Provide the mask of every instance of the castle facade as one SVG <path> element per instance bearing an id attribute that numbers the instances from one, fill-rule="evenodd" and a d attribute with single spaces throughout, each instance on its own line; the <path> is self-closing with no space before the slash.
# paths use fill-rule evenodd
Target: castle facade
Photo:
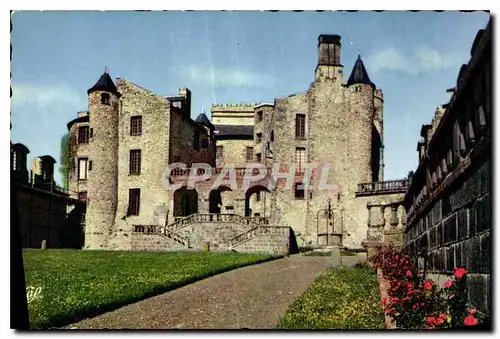
<path id="1" fill-rule="evenodd" d="M 395 227 L 403 222 L 403 208 L 399 203 L 408 185 L 406 180 L 383 182 L 383 93 L 370 79 L 362 60 L 358 56 L 346 82 L 341 61 L 341 37 L 337 35 L 320 35 L 318 41 L 318 59 L 314 82 L 303 92 L 277 98 L 271 103 L 212 105 L 211 120 L 202 112 L 194 121 L 191 117 L 191 91 L 182 87 L 177 96 L 164 96 L 153 93 L 124 79 L 118 78 L 115 84 L 108 73 L 104 73 L 93 87 L 88 90 L 89 106 L 67 125 L 71 135 L 69 183 L 77 198 L 87 201 L 85 248 L 94 249 L 169 250 L 196 249 L 209 246 L 214 249 L 244 251 L 273 251 L 293 243 L 302 246 L 338 245 L 358 249 L 367 238 L 371 205 L 390 206 Z M 165 188 L 165 169 L 173 163 L 185 163 L 189 169 L 174 173 L 172 181 L 185 182 L 191 164 L 204 163 L 216 168 L 215 172 L 229 164 L 235 167 L 240 182 L 246 163 L 260 163 L 269 169 L 277 164 L 284 173 L 294 166 L 293 184 L 290 190 L 281 180 L 269 190 L 269 177 L 248 187 L 235 188 L 223 185 L 213 190 L 215 175 L 197 183 L 194 189 L 183 186 L 173 192 Z M 308 170 L 308 164 L 327 164 L 329 171 L 327 183 L 336 186 L 337 190 L 326 190 L 316 186 L 303 187 L 305 176 L 316 183 L 321 173 Z M 379 219 L 386 220 L 383 207 Z"/>

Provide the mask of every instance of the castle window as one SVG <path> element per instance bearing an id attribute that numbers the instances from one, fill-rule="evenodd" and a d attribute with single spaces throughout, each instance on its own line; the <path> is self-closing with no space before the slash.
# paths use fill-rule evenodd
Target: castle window
<path id="1" fill-rule="evenodd" d="M 305 138 L 305 115 L 303 114 L 297 114 L 296 117 L 296 138 L 303 139 Z"/>
<path id="2" fill-rule="evenodd" d="M 129 189 L 129 194 L 128 213 L 126 213 L 130 216 L 131 215 L 139 215 L 140 205 L 140 189 Z"/>
<path id="3" fill-rule="evenodd" d="M 218 160 L 222 160 L 223 158 L 223 146 L 217 146 L 216 149 L 216 159 Z"/>
<path id="4" fill-rule="evenodd" d="M 101 104 L 109 105 L 110 103 L 110 94 L 108 93 L 101 93 Z"/>
<path id="5" fill-rule="evenodd" d="M 304 172 L 305 156 L 305 148 L 301 147 L 297 147 L 299 148 L 296 148 L 295 156 L 295 160 L 296 172 L 298 173 L 302 173 Z"/>
<path id="6" fill-rule="evenodd" d="M 257 144 L 262 142 L 262 133 L 257 133 L 256 136 L 256 142 Z"/>
<path id="7" fill-rule="evenodd" d="M 195 150 L 200 150 L 200 134 L 198 130 L 195 130 L 194 133 L 193 142 L 193 146 Z"/>
<path id="8" fill-rule="evenodd" d="M 256 193 L 256 201 L 261 201 L 261 192 L 260 191 Z"/>
<path id="9" fill-rule="evenodd" d="M 81 192 L 79 192 L 78 195 L 78 200 L 82 201 L 86 201 L 87 199 L 87 192 L 85 191 Z"/>
<path id="10" fill-rule="evenodd" d="M 246 147 L 246 161 L 249 162 L 253 161 L 253 147 Z"/>
<path id="11" fill-rule="evenodd" d="M 88 161 L 88 171 L 92 171 L 92 161 Z"/>
<path id="12" fill-rule="evenodd" d="M 90 128 L 89 137 L 89 138 L 93 138 L 93 128 Z"/>
<path id="13" fill-rule="evenodd" d="M 141 170 L 141 150 L 131 150 L 130 152 L 129 167 L 129 174 L 133 175 L 137 175 L 140 174 Z"/>
<path id="14" fill-rule="evenodd" d="M 86 180 L 88 175 L 88 159 L 86 158 L 82 158 L 78 159 L 78 179 L 81 180 Z"/>
<path id="15" fill-rule="evenodd" d="M 137 136 L 143 135 L 142 134 L 142 116 L 132 116 L 130 122 L 130 135 Z"/>
<path id="16" fill-rule="evenodd" d="M 260 154 L 256 154 L 256 160 L 259 164 L 260 163 L 262 159 L 262 155 L 259 153 Z"/>
<path id="17" fill-rule="evenodd" d="M 299 182 L 295 183 L 295 199 L 304 199 L 305 195 L 305 192 L 302 186 L 302 182 Z"/>
<path id="18" fill-rule="evenodd" d="M 259 122 L 263 120 L 263 113 L 262 111 L 258 111 L 257 113 L 257 117 Z"/>
<path id="19" fill-rule="evenodd" d="M 78 128 L 78 144 L 87 144 L 89 141 L 89 126 L 83 126 Z"/>

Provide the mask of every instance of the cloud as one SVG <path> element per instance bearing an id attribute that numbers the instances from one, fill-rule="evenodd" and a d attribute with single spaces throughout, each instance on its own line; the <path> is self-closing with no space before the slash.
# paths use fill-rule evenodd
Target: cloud
<path id="1" fill-rule="evenodd" d="M 413 49 L 412 54 L 405 54 L 393 47 L 392 45 L 382 50 L 367 58 L 367 64 L 371 71 L 375 72 L 384 71 L 393 71 L 405 73 L 412 75 L 416 75 L 427 72 L 444 70 L 455 69 L 461 65 L 462 61 L 457 55 L 444 53 L 425 46 L 419 46 Z"/>
<path id="2" fill-rule="evenodd" d="M 80 95 L 68 86 L 63 84 L 37 84 L 23 83 L 15 84 L 12 84 L 12 99 L 11 97 L 12 106 L 17 107 L 27 106 L 39 108 L 47 108 L 56 106 L 73 105 L 80 102 Z"/>
<path id="3" fill-rule="evenodd" d="M 204 67 L 200 66 L 190 66 L 185 71 L 189 78 L 201 85 L 219 87 L 235 87 L 239 86 L 254 87 L 263 87 L 267 88 L 275 86 L 276 82 L 276 78 L 264 73 L 253 72 L 246 70 L 241 70 L 225 68 L 218 68 L 214 67 L 212 70 L 209 66 Z"/>

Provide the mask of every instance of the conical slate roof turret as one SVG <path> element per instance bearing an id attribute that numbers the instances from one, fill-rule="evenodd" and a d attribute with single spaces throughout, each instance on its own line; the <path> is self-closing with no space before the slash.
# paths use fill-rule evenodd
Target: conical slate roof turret
<path id="1" fill-rule="evenodd" d="M 375 90 L 375 86 L 371 81 L 369 77 L 365 67 L 361 59 L 360 55 L 358 55 L 358 59 L 357 59 L 350 76 L 346 84 L 348 86 L 355 84 L 366 84 L 371 85 Z"/>
<path id="2" fill-rule="evenodd" d="M 101 76 L 99 79 L 87 92 L 89 94 L 95 91 L 105 91 L 110 92 L 115 94 L 119 94 L 116 87 L 108 73 L 106 69 L 105 71 Z"/>
<path id="3" fill-rule="evenodd" d="M 213 124 L 212 124 L 208 118 L 205 113 L 202 113 L 198 115 L 198 116 L 195 120 L 196 123 L 206 126 L 210 128 L 214 128 Z"/>

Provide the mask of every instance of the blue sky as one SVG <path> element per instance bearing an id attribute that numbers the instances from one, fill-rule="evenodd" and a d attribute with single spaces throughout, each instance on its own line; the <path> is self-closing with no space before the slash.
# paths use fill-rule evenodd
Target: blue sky
<path id="1" fill-rule="evenodd" d="M 176 95 L 180 86 L 191 88 L 193 96 L 192 118 L 204 109 L 209 114 L 211 103 L 272 102 L 274 98 L 306 90 L 314 79 L 314 71 L 317 60 L 317 38 L 319 34 L 339 34 L 342 38 L 341 58 L 346 81 L 359 52 L 373 82 L 384 91 L 385 180 L 403 177 L 417 166 L 417 145 L 421 125 L 430 122 L 438 105 L 448 102 L 450 96 L 445 90 L 454 86 L 460 66 L 468 61 L 471 45 L 478 30 L 485 27 L 489 18 L 488 13 L 432 12 L 209 12 L 26 12 L 14 13 L 11 39 L 13 50 L 11 67 L 13 96 L 11 101 L 12 121 L 11 141 L 24 143 L 30 150 L 29 165 L 34 156 L 49 154 L 59 161 L 60 138 L 67 130 L 66 123 L 76 117 L 76 111 L 87 109 L 87 91 L 108 66 L 111 77 L 122 77 L 161 95 Z M 61 182 L 58 171 L 55 180 Z"/>

